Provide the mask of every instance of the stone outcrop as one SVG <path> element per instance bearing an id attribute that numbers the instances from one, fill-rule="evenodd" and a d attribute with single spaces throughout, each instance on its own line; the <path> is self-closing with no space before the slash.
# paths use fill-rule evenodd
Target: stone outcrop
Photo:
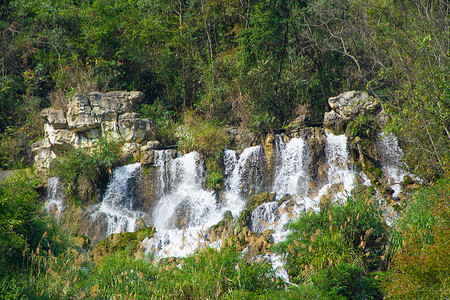
<path id="1" fill-rule="evenodd" d="M 351 121 L 362 115 L 371 115 L 376 116 L 381 115 L 382 111 L 381 103 L 375 98 L 369 95 L 366 92 L 350 91 L 328 99 L 328 102 L 332 110 L 324 114 L 324 127 L 336 134 L 340 134 L 344 133 L 347 124 Z"/>
<path id="2" fill-rule="evenodd" d="M 42 110 L 41 115 L 47 122 L 44 126 L 45 134 L 44 139 L 33 144 L 32 148 L 35 155 L 35 164 L 38 170 L 44 172 L 49 169 L 51 161 L 63 152 L 77 148 L 91 146 L 97 138 L 106 137 L 122 140 L 133 146 L 125 147 L 135 158 L 139 159 L 139 144 L 153 137 L 154 123 L 148 119 L 140 119 L 138 114 L 132 111 L 142 101 L 144 94 L 140 92 L 121 92 L 117 91 L 106 93 L 93 92 L 87 95 L 77 94 L 69 101 L 67 114 L 61 110 L 50 108 Z"/>

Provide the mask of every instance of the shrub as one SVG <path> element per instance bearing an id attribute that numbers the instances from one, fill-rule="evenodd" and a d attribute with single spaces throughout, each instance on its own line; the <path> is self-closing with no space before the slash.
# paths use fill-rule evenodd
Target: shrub
<path id="1" fill-rule="evenodd" d="M 449 281 L 450 267 L 450 261 L 448 257 L 448 243 L 450 239 L 450 180 L 441 178 L 433 187 L 424 187 L 418 190 L 407 206 L 405 213 L 395 226 L 393 243 L 394 251 L 390 273 L 385 283 L 385 287 L 389 297 L 393 299 L 444 299 L 450 297 Z"/>
<path id="2" fill-rule="evenodd" d="M 381 219 L 381 213 L 377 208 L 377 204 L 372 195 L 363 192 L 348 196 L 345 203 L 337 202 L 323 207 L 319 212 L 309 211 L 303 211 L 295 222 L 289 225 L 291 231 L 286 240 L 278 245 L 276 249 L 280 254 L 286 253 L 286 267 L 294 282 L 310 281 L 340 295 L 344 296 L 358 288 L 351 278 L 359 278 L 364 281 L 367 274 L 382 267 L 382 262 L 380 258 L 384 250 L 384 245 L 387 240 L 387 231 Z M 363 294 L 369 293 L 366 285 L 360 285 L 358 293 Z M 339 277 L 347 279 L 341 281 Z M 327 282 L 322 281 L 327 278 Z"/>
<path id="3" fill-rule="evenodd" d="M 180 151 L 187 152 L 193 151 L 195 150 L 205 155 L 218 159 L 222 151 L 228 143 L 228 136 L 224 129 L 220 126 L 211 122 L 209 122 L 196 115 L 194 111 L 187 111 L 184 115 L 184 127 L 180 135 L 178 142 L 178 147 Z"/>
<path id="4" fill-rule="evenodd" d="M 51 167 L 53 175 L 60 178 L 61 182 L 66 186 L 68 195 L 74 200 L 78 199 L 85 203 L 92 201 L 95 196 L 96 188 L 104 182 L 103 178 L 107 175 L 106 171 L 119 164 L 122 143 L 117 141 L 100 138 L 92 148 L 82 148 L 70 151 L 63 156 L 57 159 L 53 162 Z"/>
<path id="5" fill-rule="evenodd" d="M 38 217 L 40 215 L 41 203 L 39 202 L 40 196 L 36 189 L 41 183 L 39 178 L 30 175 L 23 171 L 9 178 L 0 184 L 0 265 L 2 270 L 4 266 L 14 266 L 23 264 L 22 251 L 28 248 L 32 249 L 36 247 L 43 232 L 43 224 Z"/>

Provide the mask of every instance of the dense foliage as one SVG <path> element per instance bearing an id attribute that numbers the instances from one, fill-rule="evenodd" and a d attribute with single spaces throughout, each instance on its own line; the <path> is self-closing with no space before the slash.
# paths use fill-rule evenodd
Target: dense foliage
<path id="1" fill-rule="evenodd" d="M 119 141 L 109 140 L 106 138 L 99 138 L 91 148 L 81 148 L 72 150 L 52 162 L 52 174 L 60 179 L 65 186 L 67 193 L 73 200 L 77 200 L 86 203 L 91 202 L 96 194 L 96 188 L 101 187 L 107 180 L 112 167 L 116 166 L 120 163 L 121 155 L 120 157 L 122 143 Z"/>
<path id="2" fill-rule="evenodd" d="M 450 298 L 448 249 L 449 245 L 450 106 L 450 7 L 447 0 L 400 0 L 294 0 L 186 0 L 174 1 L 152 0 L 87 0 L 67 1 L 45 0 L 8 0 L 0 2 L 0 169 L 19 169 L 33 163 L 30 145 L 42 136 L 42 121 L 38 112 L 49 105 L 66 111 L 68 99 L 75 94 L 93 91 L 138 90 L 147 94 L 138 112 L 156 123 L 156 138 L 164 145 L 177 145 L 181 151 L 197 150 L 206 156 L 209 189 L 221 189 L 224 183 L 220 163 L 221 150 L 228 142 L 225 126 L 239 126 L 242 131 L 265 132 L 280 129 L 305 112 L 309 113 L 313 123 L 320 123 L 327 108 L 327 98 L 351 89 L 367 91 L 378 98 L 389 115 L 385 129 L 365 115 L 347 125 L 347 135 L 356 140 L 373 141 L 379 130 L 391 131 L 399 137 L 409 169 L 424 180 L 424 187 L 415 186 L 395 207 L 400 218 L 389 228 L 381 218 L 386 208 L 381 197 L 369 189 L 355 192 L 342 202 L 324 203 L 318 211 L 304 211 L 290 226 L 291 234 L 274 249 L 284 258 L 293 285 L 284 285 L 274 274 L 269 263 L 249 262 L 232 249 L 202 250 L 188 258 L 154 261 L 125 247 L 112 247 L 101 258 L 74 242 L 70 229 L 42 217 L 41 181 L 29 173 L 21 173 L 0 184 L 0 294 L 2 298 L 57 299 L 139 298 L 232 299 L 309 299 Z M 95 188 L 108 177 L 108 170 L 118 164 L 120 143 L 101 140 L 90 150 L 74 150 L 53 164 L 54 174 L 61 178 L 75 203 L 94 201 Z M 139 240 L 130 242 L 134 251 Z"/>
<path id="3" fill-rule="evenodd" d="M 429 2 L 419 0 L 387 1 L 368 0 L 296 1 L 235 0 L 227 1 L 204 0 L 178 1 L 145 0 L 135 1 L 115 0 L 106 4 L 102 1 L 7 0 L 1 3 L 0 42 L 1 63 L 0 92 L 0 129 L 2 148 L 10 151 L 0 151 L 1 168 L 12 168 L 30 163 L 28 144 L 37 138 L 41 129 L 37 114 L 39 110 L 50 105 L 64 109 L 68 98 L 77 92 L 117 90 L 140 90 L 147 94 L 141 112 L 146 116 L 154 118 L 159 129 L 159 139 L 172 144 L 174 121 L 182 122 L 185 109 L 193 109 L 206 120 L 221 124 L 233 124 L 257 131 L 276 129 L 288 124 L 300 111 L 296 109 L 299 105 L 309 105 L 313 122 L 320 122 L 327 107 L 326 98 L 350 89 L 366 90 L 378 96 L 392 117 L 390 129 L 401 137 L 412 170 L 431 181 L 448 172 L 448 148 L 450 143 L 449 82 L 450 21 L 448 2 L 437 0 Z M 10 141 L 11 132 L 16 132 L 25 125 L 30 127 L 23 136 Z"/>

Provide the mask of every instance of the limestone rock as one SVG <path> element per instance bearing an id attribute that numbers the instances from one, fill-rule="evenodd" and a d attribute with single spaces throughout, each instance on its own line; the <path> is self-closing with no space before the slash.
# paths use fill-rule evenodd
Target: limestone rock
<path id="1" fill-rule="evenodd" d="M 49 147 L 47 148 L 40 148 L 37 153 L 35 157 L 35 165 L 38 170 L 40 170 L 44 171 L 49 169 L 51 161 L 57 157 L 57 156 L 53 150 Z"/>
<path id="2" fill-rule="evenodd" d="M 52 108 L 47 108 L 42 110 L 40 115 L 45 119 L 45 121 L 56 129 L 64 129 L 68 128 L 67 120 L 65 114 L 62 110 L 60 110 Z"/>
<path id="3" fill-rule="evenodd" d="M 139 210 L 148 212 L 150 214 L 152 213 L 157 203 L 158 197 L 158 192 L 160 188 L 158 184 L 157 175 L 157 170 L 150 167 L 147 171 L 143 172 L 142 176 L 138 177 L 136 188 L 136 195 L 137 207 Z M 151 225 L 151 220 L 143 219 L 148 226 Z"/>
<path id="4" fill-rule="evenodd" d="M 78 94 L 69 101 L 68 109 L 67 118 L 69 129 L 80 131 L 86 131 L 92 128 L 96 128 L 100 127 L 100 123 L 98 122 L 96 117 L 92 110 L 88 97 L 82 94 Z"/>
<path id="5" fill-rule="evenodd" d="M 301 130 L 310 125 L 311 121 L 309 116 L 305 115 L 300 115 L 290 123 L 287 127 L 287 132 L 289 136 L 296 137 Z"/>
<path id="6" fill-rule="evenodd" d="M 61 150 L 63 151 L 70 150 L 74 149 L 74 145 L 76 140 L 76 134 L 73 132 L 68 130 L 62 129 L 58 129 L 56 130 L 52 130 L 50 136 L 49 134 L 48 139 L 52 147 L 57 150 Z"/>
<path id="7" fill-rule="evenodd" d="M 142 146 L 141 149 L 140 153 L 141 153 L 140 157 L 140 161 L 143 166 L 150 166 L 154 164 L 154 150 L 149 149 L 149 147 L 147 146 Z"/>
<path id="8" fill-rule="evenodd" d="M 345 92 L 335 97 L 329 98 L 328 102 L 332 110 L 332 111 L 325 113 L 324 118 L 324 127 L 336 134 L 340 134 L 344 132 L 347 123 L 362 115 L 378 115 L 382 110 L 381 103 L 376 98 L 369 96 L 366 92 L 350 91 L 349 92 Z"/>
<path id="9" fill-rule="evenodd" d="M 118 127 L 122 137 L 127 141 L 134 141 L 139 143 L 151 136 L 151 131 L 154 125 L 152 121 L 148 119 L 140 119 L 138 113 L 125 113 L 119 116 Z"/>
<path id="10" fill-rule="evenodd" d="M 158 141 L 148 141 L 147 143 L 147 147 L 149 147 L 149 149 L 158 149 L 160 146 L 160 142 Z"/>
<path id="11" fill-rule="evenodd" d="M 101 93 L 96 92 L 86 95 L 78 94 L 69 100 L 67 116 L 62 110 L 48 108 L 43 110 L 40 115 L 48 122 L 44 125 L 45 133 L 45 138 L 42 142 L 33 144 L 33 151 L 36 155 L 36 166 L 39 172 L 49 167 L 50 161 L 65 151 L 76 148 L 93 146 L 98 138 L 105 137 L 125 141 L 131 143 L 139 143 L 154 138 L 154 123 L 148 119 L 140 119 L 138 114 L 131 112 L 136 105 L 142 101 L 144 94 L 140 92 L 120 92 Z M 124 156 L 134 157 L 136 161 L 140 159 L 140 145 L 135 146 L 126 145 Z M 160 145 L 153 142 L 152 149 Z"/>
<path id="12" fill-rule="evenodd" d="M 265 159 L 265 175 L 267 182 L 272 182 L 273 180 L 274 169 L 275 159 L 275 136 L 273 133 L 269 133 L 266 137 L 263 145 L 264 149 Z"/>
<path id="13" fill-rule="evenodd" d="M 261 140 L 261 137 L 252 132 L 246 128 L 240 127 L 230 127 L 225 130 L 228 135 L 229 139 L 229 145 L 233 148 L 243 149 L 246 148 L 260 144 Z"/>
<path id="14" fill-rule="evenodd" d="M 119 131 L 117 121 L 103 121 L 101 124 L 102 136 L 105 136 L 110 137 L 116 139 L 120 139 L 121 136 Z"/>
<path id="15" fill-rule="evenodd" d="M 122 150 L 123 154 L 130 158 L 132 157 L 137 160 L 141 159 L 140 158 L 140 147 L 138 143 L 132 142 L 130 143 L 125 143 L 122 148 Z"/>
<path id="16" fill-rule="evenodd" d="M 87 96 L 79 94 L 72 98 L 69 102 L 69 106 L 67 116 L 67 121 L 70 129 L 73 129 L 79 131 L 85 131 L 96 128 L 100 128 L 103 121 L 110 122 L 117 121 L 118 115 L 131 112 L 134 106 L 142 100 L 144 96 L 144 94 L 140 92 L 113 92 L 102 94 L 103 93 L 94 92 Z"/>

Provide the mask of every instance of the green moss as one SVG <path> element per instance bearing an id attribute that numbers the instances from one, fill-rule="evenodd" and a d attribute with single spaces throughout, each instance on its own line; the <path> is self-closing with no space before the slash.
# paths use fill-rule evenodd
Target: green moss
<path id="1" fill-rule="evenodd" d="M 123 251 L 128 254 L 134 253 L 138 248 L 141 242 L 147 237 L 152 238 L 156 231 L 154 227 L 146 227 L 138 230 L 134 232 L 128 232 L 110 235 L 107 239 L 98 243 L 97 244 L 94 249 L 94 255 L 102 257 L 107 254 Z"/>
<path id="2" fill-rule="evenodd" d="M 247 202 L 246 207 L 251 211 L 252 211 L 258 206 L 264 203 L 271 202 L 275 201 L 275 198 L 276 194 L 275 193 L 265 192 L 260 194 L 252 196 L 251 196 Z"/>

